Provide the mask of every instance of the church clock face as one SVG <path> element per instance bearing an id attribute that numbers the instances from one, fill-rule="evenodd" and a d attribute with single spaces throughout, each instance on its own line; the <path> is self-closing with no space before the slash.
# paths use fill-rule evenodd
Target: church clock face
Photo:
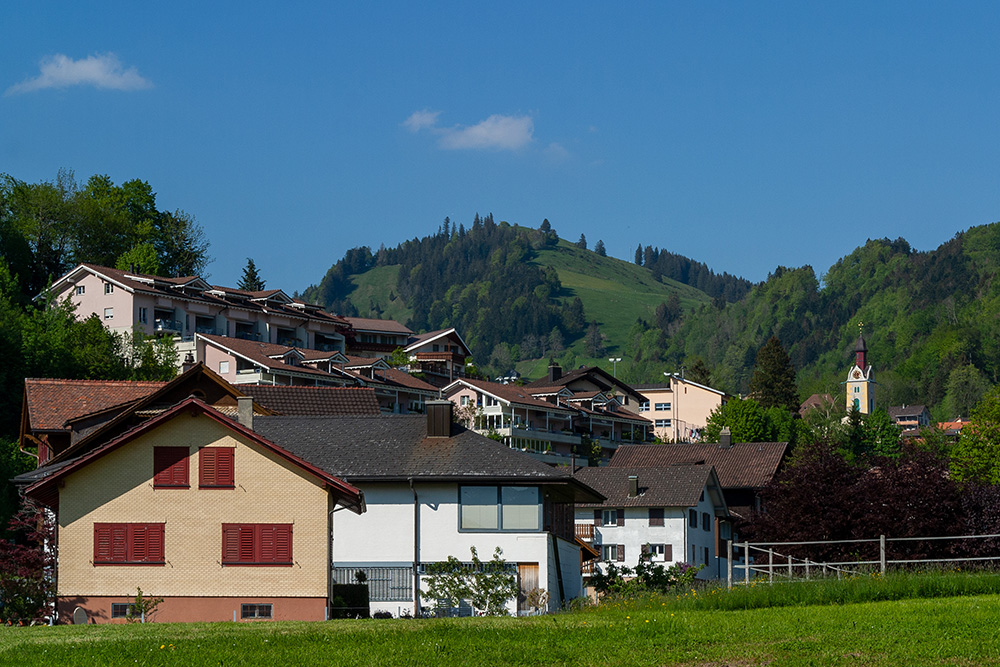
<path id="1" fill-rule="evenodd" d="M 855 370 L 852 375 L 854 379 L 858 379 L 862 376 L 860 371 L 859 370 Z"/>

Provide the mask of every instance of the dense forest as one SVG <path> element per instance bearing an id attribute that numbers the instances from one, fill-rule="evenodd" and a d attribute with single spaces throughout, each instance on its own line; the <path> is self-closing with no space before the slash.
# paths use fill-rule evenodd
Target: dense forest
<path id="1" fill-rule="evenodd" d="M 456 326 L 469 342 L 480 368 L 501 373 L 507 363 L 536 370 L 539 358 L 554 357 L 572 365 L 601 362 L 608 353 L 624 357 L 617 370 L 624 379 L 635 382 L 655 381 L 663 370 L 703 367 L 714 386 L 733 393 L 747 393 L 756 353 L 772 335 L 789 351 L 803 399 L 813 393 L 838 394 L 854 343 L 862 327 L 877 371 L 879 405 L 926 403 L 940 420 L 965 415 L 1000 375 L 1000 287 L 993 282 L 1000 260 L 1000 224 L 973 227 L 931 251 L 915 252 L 905 239 L 870 239 L 819 277 L 813 267 L 777 268 L 758 285 L 726 273 L 717 274 L 702 263 L 647 245 L 637 246 L 633 264 L 644 269 L 663 299 L 653 311 L 635 310 L 627 322 L 611 321 L 601 304 L 566 287 L 565 276 L 599 268 L 611 275 L 623 261 L 605 257 L 601 240 L 589 252 L 585 239 L 571 244 L 560 240 L 547 220 L 536 230 L 477 217 L 469 229 L 446 220 L 435 234 L 374 252 L 367 248 L 351 249 L 306 296 L 338 312 L 358 313 L 350 297 L 359 277 L 377 266 L 399 266 L 392 294 L 414 313 L 406 323 L 417 331 Z M 676 283 L 698 290 L 706 298 L 682 304 Z M 564 262 L 557 270 L 550 258 L 560 252 Z M 616 300 L 627 301 L 632 297 L 625 286 Z M 376 314 L 385 304 L 374 304 Z"/>

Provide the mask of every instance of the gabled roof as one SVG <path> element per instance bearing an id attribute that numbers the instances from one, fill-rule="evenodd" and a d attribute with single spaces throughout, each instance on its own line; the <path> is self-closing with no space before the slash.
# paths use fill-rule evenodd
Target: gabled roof
<path id="1" fill-rule="evenodd" d="M 587 467 L 578 469 L 574 476 L 607 497 L 601 506 L 613 507 L 693 507 L 699 503 L 703 491 L 708 488 L 713 504 L 721 515 L 727 515 L 728 511 L 716 473 L 711 465 L 687 465 L 679 466 L 646 468 L 642 467 L 619 468 L 603 467 Z M 638 496 L 629 496 L 629 476 L 636 476 L 638 484 Z"/>
<path id="2" fill-rule="evenodd" d="M 458 333 L 456 329 L 453 327 L 447 329 L 439 330 L 417 335 L 411 338 L 409 344 L 403 349 L 407 352 L 412 352 L 423 345 L 430 344 L 439 340 L 454 336 L 461 345 L 464 353 L 468 356 L 471 352 L 469 347 Z"/>
<path id="3" fill-rule="evenodd" d="M 911 417 L 918 418 L 922 413 L 928 412 L 926 406 L 922 405 L 910 405 L 908 406 L 893 406 L 888 409 L 888 414 L 891 419 L 896 420 L 906 417 Z"/>
<path id="4" fill-rule="evenodd" d="M 302 351 L 296 348 L 269 343 L 215 335 L 197 333 L 195 339 L 202 339 L 216 347 L 229 352 L 235 356 L 240 357 L 269 371 L 290 375 L 298 375 L 313 378 L 320 378 L 332 381 L 339 380 L 343 381 L 349 376 L 336 370 L 332 373 L 308 366 L 302 366 L 285 363 L 280 358 L 292 352 L 296 352 L 304 358 Z"/>
<path id="5" fill-rule="evenodd" d="M 389 368 L 384 370 L 376 370 L 374 380 L 381 381 L 391 388 L 396 386 L 411 390 L 437 395 L 440 389 L 426 382 L 403 371 L 393 368 Z M 365 382 L 372 382 L 368 378 L 363 378 Z"/>
<path id="6" fill-rule="evenodd" d="M 667 376 L 680 383 L 719 395 L 725 398 L 726 392 L 681 377 L 680 374 L 672 373 Z M 667 392 L 672 392 L 673 390 L 669 382 L 667 384 L 661 383 L 649 383 L 632 385 L 634 389 L 641 390 L 653 390 Z"/>
<path id="7" fill-rule="evenodd" d="M 414 332 L 402 324 L 394 320 L 354 317 L 345 317 L 342 318 L 349 323 L 355 331 L 363 332 L 384 333 L 412 335 Z"/>
<path id="8" fill-rule="evenodd" d="M 505 403 L 511 403 L 538 409 L 572 414 L 575 408 L 552 403 L 536 398 L 524 387 L 468 378 L 463 378 L 454 381 L 442 390 L 445 395 L 450 395 L 463 386 L 469 387 L 489 395 Z"/>
<path id="9" fill-rule="evenodd" d="M 381 370 L 390 369 L 389 365 L 384 359 L 380 358 L 353 356 L 346 356 L 346 360 L 343 365 L 345 369 L 368 368 L 376 368 Z"/>
<path id="10" fill-rule="evenodd" d="M 306 461 L 220 413 L 196 398 L 187 398 L 169 409 L 70 461 L 35 471 L 35 477 L 47 469 L 49 474 L 27 487 L 23 493 L 50 505 L 58 492 L 58 483 L 68 475 L 160 426 L 180 414 L 204 415 L 266 449 L 321 480 L 342 505 L 359 514 L 364 511 L 364 498 L 360 490 Z"/>
<path id="11" fill-rule="evenodd" d="M 238 397 L 243 395 L 233 386 L 209 369 L 203 363 L 199 363 L 144 397 L 134 401 L 112 419 L 88 432 L 64 451 L 57 454 L 51 459 L 51 463 L 57 463 L 83 454 L 134 426 L 135 421 L 144 421 L 190 395 L 194 390 L 204 395 L 209 403 L 224 403 L 235 404 Z M 271 414 L 270 410 L 255 405 L 255 412 L 262 414 Z"/>
<path id="12" fill-rule="evenodd" d="M 31 431 L 54 431 L 65 430 L 67 421 L 82 416 L 96 413 L 140 399 L 163 387 L 165 382 L 108 381 L 102 380 L 76 380 L 27 378 L 25 382 L 25 405 Z"/>
<path id="13" fill-rule="evenodd" d="M 265 407 L 280 415 L 293 416 L 309 415 L 321 416 L 380 415 L 378 400 L 373 389 L 357 387 L 326 387 L 263 385 L 240 385 L 240 391 L 253 398 L 255 403 Z"/>
<path id="14" fill-rule="evenodd" d="M 447 438 L 427 438 L 427 417 L 423 415 L 384 415 L 379 417 L 264 417 L 255 419 L 254 428 L 258 433 L 331 474 L 356 484 L 364 482 L 433 481 L 486 484 L 515 483 L 538 485 L 553 485 L 552 493 L 561 494 L 565 501 L 599 502 L 603 497 L 576 479 L 566 470 L 552 467 L 457 425 L 452 424 L 452 435 Z"/>
<path id="15" fill-rule="evenodd" d="M 601 391 L 605 391 L 616 388 L 625 393 L 638 399 L 643 397 L 631 386 L 619 380 L 599 367 L 592 366 L 571 370 L 564 373 L 557 380 L 552 380 L 547 377 L 531 382 L 525 385 L 530 389 L 555 385 L 562 386 L 568 386 L 577 381 L 586 380 L 597 386 Z"/>
<path id="16" fill-rule="evenodd" d="M 609 467 L 664 467 L 681 465 L 702 464 L 714 466 L 723 489 L 744 488 L 759 489 L 767 485 L 778 471 L 788 450 L 788 444 L 784 442 L 768 442 L 764 443 L 733 443 L 731 447 L 725 448 L 713 443 L 675 444 L 656 445 L 652 444 L 622 445 L 617 448 L 609 463 Z"/>

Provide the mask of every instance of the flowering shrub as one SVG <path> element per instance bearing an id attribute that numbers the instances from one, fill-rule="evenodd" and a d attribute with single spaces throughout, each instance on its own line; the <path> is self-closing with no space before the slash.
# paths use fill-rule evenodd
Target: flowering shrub
<path id="1" fill-rule="evenodd" d="M 653 564 L 645 554 L 635 568 L 619 567 L 612 563 L 608 565 L 606 572 L 591 577 L 590 582 L 600 597 L 609 593 L 626 597 L 632 597 L 652 592 L 666 593 L 679 589 L 689 587 L 704 565 L 695 566 L 685 562 L 678 562 L 668 567 L 661 564 Z"/>

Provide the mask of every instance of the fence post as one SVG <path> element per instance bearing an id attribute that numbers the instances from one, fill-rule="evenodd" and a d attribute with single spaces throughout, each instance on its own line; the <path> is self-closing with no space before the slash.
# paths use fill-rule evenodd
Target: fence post
<path id="1" fill-rule="evenodd" d="M 786 557 L 787 563 L 788 576 L 790 580 L 793 578 L 793 561 L 792 556 L 788 555 Z"/>
<path id="2" fill-rule="evenodd" d="M 749 542 L 745 540 L 744 545 L 744 579 L 746 584 L 749 584 L 750 576 L 750 559 Z"/>
<path id="3" fill-rule="evenodd" d="M 884 575 L 886 571 L 886 538 L 884 534 L 880 536 L 880 556 L 881 574 Z"/>
<path id="4" fill-rule="evenodd" d="M 769 550 L 769 562 L 768 566 L 769 576 L 769 583 L 773 583 L 773 564 L 774 550 L 772 546 Z"/>
<path id="5" fill-rule="evenodd" d="M 727 539 L 727 588 L 731 589 L 733 585 L 733 543 L 732 539 Z"/>
<path id="6" fill-rule="evenodd" d="M 810 578 L 810 563 L 809 559 L 806 559 L 804 563 L 805 563 L 805 577 L 808 581 Z"/>

